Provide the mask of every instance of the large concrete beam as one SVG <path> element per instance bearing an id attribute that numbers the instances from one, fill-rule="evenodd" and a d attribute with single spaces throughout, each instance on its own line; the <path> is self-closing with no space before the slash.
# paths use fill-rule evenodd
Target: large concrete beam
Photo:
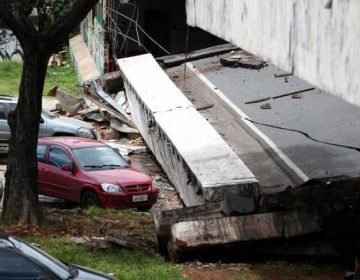
<path id="1" fill-rule="evenodd" d="M 200 205 L 209 202 L 222 201 L 227 194 L 244 194 L 248 196 L 257 196 L 259 184 L 254 175 L 215 130 L 196 110 L 192 104 L 169 78 L 150 54 L 117 60 L 122 74 L 124 84 L 132 114 L 132 118 L 138 129 L 170 180 L 176 188 L 186 206 Z"/>
<path id="2" fill-rule="evenodd" d="M 187 0 L 186 4 L 188 25 L 199 27 L 228 41 L 262 58 L 267 60 L 286 71 L 292 72 L 297 76 L 320 88 L 342 97 L 350 102 L 360 106 L 360 59 L 359 55 L 360 37 L 360 0 L 218 0 Z"/>

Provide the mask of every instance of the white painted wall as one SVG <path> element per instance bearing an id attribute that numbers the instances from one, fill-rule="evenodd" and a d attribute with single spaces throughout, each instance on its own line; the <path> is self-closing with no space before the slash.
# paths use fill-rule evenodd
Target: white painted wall
<path id="1" fill-rule="evenodd" d="M 286 71 L 293 72 L 297 76 L 320 88 L 342 97 L 350 102 L 360 106 L 360 0 L 207 0 L 186 0 L 187 25 L 199 27 L 236 45 L 272 63 Z"/>

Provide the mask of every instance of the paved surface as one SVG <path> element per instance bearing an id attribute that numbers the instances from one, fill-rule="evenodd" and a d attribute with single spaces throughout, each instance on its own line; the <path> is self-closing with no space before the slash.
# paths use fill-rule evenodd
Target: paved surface
<path id="1" fill-rule="evenodd" d="M 184 67 L 180 66 L 166 70 L 170 77 L 192 103 L 197 107 L 209 105 L 214 105 L 213 107 L 199 111 L 202 115 L 216 130 L 253 173 L 260 184 L 262 192 L 275 192 L 289 186 L 295 186 L 295 183 L 288 176 L 269 155 L 264 148 L 259 145 L 257 141 L 250 137 L 250 135 L 242 128 L 237 120 L 237 117 L 232 114 L 220 103 L 217 100 L 211 90 L 206 87 L 193 73 L 187 70 L 186 89 L 184 89 L 184 84 L 183 75 Z"/>
<path id="2" fill-rule="evenodd" d="M 301 99 L 295 99 L 290 96 L 258 103 L 246 105 L 245 102 L 261 98 L 274 96 L 311 87 L 309 84 L 293 76 L 289 77 L 287 84 L 283 78 L 274 78 L 274 74 L 282 74 L 282 71 L 271 65 L 259 70 L 252 70 L 240 68 L 231 68 L 220 66 L 218 56 L 193 62 L 199 71 L 216 86 L 234 103 L 253 120 L 259 123 L 301 131 L 320 141 L 360 148 L 360 129 L 359 125 L 360 115 L 360 109 L 346 102 L 339 98 L 317 89 L 303 93 Z M 311 178 L 345 175 L 355 176 L 360 173 L 360 152 L 353 149 L 341 147 L 316 142 L 306 137 L 300 133 L 256 124 L 259 129 L 273 140 L 278 147 L 307 175 Z M 265 103 L 270 103 L 272 108 L 266 110 L 259 107 Z"/>

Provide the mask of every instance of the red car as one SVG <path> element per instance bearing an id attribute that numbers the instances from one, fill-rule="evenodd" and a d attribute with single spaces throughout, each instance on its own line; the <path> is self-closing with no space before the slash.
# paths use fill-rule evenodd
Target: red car
<path id="1" fill-rule="evenodd" d="M 112 208 L 135 207 L 142 209 L 146 209 L 151 207 L 156 202 L 159 190 L 152 187 L 152 178 L 131 166 L 122 156 L 109 146 L 95 140 L 76 137 L 50 137 L 38 139 L 37 154 L 39 178 L 39 193 L 43 195 L 59 198 L 81 204 L 85 208 L 92 206 L 99 206 L 105 208 Z"/>

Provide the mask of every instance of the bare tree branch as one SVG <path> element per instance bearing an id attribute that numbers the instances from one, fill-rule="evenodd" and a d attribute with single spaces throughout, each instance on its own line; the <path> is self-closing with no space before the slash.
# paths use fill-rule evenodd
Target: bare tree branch
<path id="1" fill-rule="evenodd" d="M 73 5 L 69 12 L 57 19 L 55 23 L 51 27 L 47 33 L 47 37 L 46 41 L 47 41 L 50 49 L 54 49 L 57 45 L 61 44 L 63 39 L 61 34 L 68 34 L 75 29 L 75 28 L 81 21 L 89 12 L 92 8 L 99 0 L 77 0 Z"/>

